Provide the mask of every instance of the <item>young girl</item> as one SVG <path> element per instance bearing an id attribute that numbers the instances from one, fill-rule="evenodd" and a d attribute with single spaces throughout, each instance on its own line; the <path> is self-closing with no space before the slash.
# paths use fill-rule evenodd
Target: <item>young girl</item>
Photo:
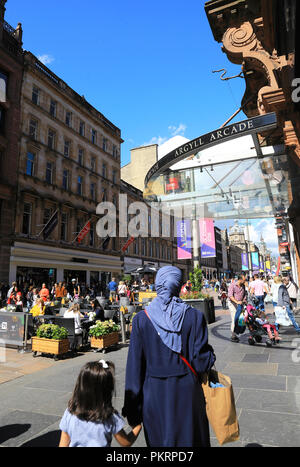
<path id="1" fill-rule="evenodd" d="M 67 408 L 60 423 L 60 428 L 62 431 L 59 447 L 110 447 L 113 435 L 121 446 L 130 446 L 133 444 L 141 430 L 141 425 L 136 425 L 128 435 L 123 429 L 125 424 L 124 420 L 112 406 L 112 398 L 115 383 L 114 378 L 114 364 L 109 361 L 100 360 L 99 362 L 90 362 L 84 365 L 78 377 L 74 391 Z"/>
<path id="2" fill-rule="evenodd" d="M 275 339 L 276 343 L 280 342 L 281 338 L 280 338 L 277 330 L 275 326 L 275 325 L 270 324 L 264 312 L 262 311 L 261 310 L 258 314 L 258 317 L 254 320 L 264 327 L 267 331 L 269 339 Z"/>

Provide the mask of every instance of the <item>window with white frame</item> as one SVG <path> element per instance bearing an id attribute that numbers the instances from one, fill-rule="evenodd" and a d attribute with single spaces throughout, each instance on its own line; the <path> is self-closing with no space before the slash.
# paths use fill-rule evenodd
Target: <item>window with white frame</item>
<path id="1" fill-rule="evenodd" d="M 69 188 L 69 170 L 65 169 L 63 170 L 62 185 L 64 190 L 68 190 Z"/>
<path id="2" fill-rule="evenodd" d="M 32 102 L 37 105 L 39 105 L 40 97 L 40 91 L 38 87 L 34 86 L 33 85 L 32 92 Z"/>
<path id="3" fill-rule="evenodd" d="M 50 104 L 50 114 L 52 117 L 56 117 L 57 107 L 57 102 L 55 100 L 51 99 Z"/>
<path id="4" fill-rule="evenodd" d="M 66 115 L 65 122 L 68 127 L 71 127 L 72 123 L 72 112 L 68 111 L 66 111 Z"/>
<path id="5" fill-rule="evenodd" d="M 31 231 L 31 227 L 32 211 L 32 205 L 33 204 L 25 202 L 27 203 L 24 203 L 23 212 L 22 232 L 22 233 L 26 235 L 30 235 Z"/>
<path id="6" fill-rule="evenodd" d="M 64 156 L 66 157 L 70 157 L 70 153 L 71 143 L 69 140 L 64 140 Z"/>
<path id="7" fill-rule="evenodd" d="M 85 165 L 84 164 L 84 150 L 81 148 L 79 148 L 78 151 L 78 164 L 81 166 Z"/>
<path id="8" fill-rule="evenodd" d="M 55 149 L 55 144 L 56 134 L 53 130 L 49 129 L 48 132 L 48 139 L 47 144 L 49 149 Z"/>
<path id="9" fill-rule="evenodd" d="M 47 183 L 52 184 L 53 182 L 53 168 L 54 166 L 52 162 L 48 161 L 47 160 L 46 167 L 46 174 L 45 178 Z"/>
<path id="10" fill-rule="evenodd" d="M 29 121 L 29 135 L 32 139 L 37 140 L 38 124 L 38 122 L 34 119 L 31 118 Z"/>

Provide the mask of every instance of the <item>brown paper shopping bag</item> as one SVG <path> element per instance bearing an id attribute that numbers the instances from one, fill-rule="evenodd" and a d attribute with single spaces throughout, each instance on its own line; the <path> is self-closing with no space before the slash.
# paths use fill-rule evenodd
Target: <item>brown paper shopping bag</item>
<path id="1" fill-rule="evenodd" d="M 202 384 L 202 386 L 206 402 L 206 409 L 208 420 L 212 427 L 218 441 L 220 445 L 231 442 L 237 441 L 239 438 L 239 426 L 236 413 L 235 401 L 230 377 L 211 369 L 209 377 L 206 375 Z M 214 388 L 209 386 L 209 381 L 221 383 L 224 387 Z"/>

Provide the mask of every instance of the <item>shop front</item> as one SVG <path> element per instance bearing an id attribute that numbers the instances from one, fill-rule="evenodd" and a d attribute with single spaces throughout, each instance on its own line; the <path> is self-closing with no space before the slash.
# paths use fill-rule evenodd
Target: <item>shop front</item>
<path id="1" fill-rule="evenodd" d="M 93 285 L 103 280 L 107 281 L 111 277 L 120 275 L 122 264 L 119 256 L 99 254 L 81 250 L 60 248 L 25 241 L 23 242 L 15 242 L 11 250 L 10 265 L 10 274 L 9 279 L 10 283 L 17 280 L 21 283 L 27 283 L 39 286 L 44 282 L 49 286 L 57 282 L 61 282 L 65 281 L 69 283 L 74 277 L 78 283 L 83 283 L 88 285 Z"/>

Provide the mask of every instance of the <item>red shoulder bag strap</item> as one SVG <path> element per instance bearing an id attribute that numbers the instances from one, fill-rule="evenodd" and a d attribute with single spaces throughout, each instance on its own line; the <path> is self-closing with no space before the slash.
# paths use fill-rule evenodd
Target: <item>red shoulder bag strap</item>
<path id="1" fill-rule="evenodd" d="M 180 357 L 183 361 L 190 369 L 194 374 L 197 378 L 198 376 L 196 372 L 187 360 L 180 354 L 179 355 Z M 151 322 L 151 319 L 148 313 L 145 308 L 145 310 L 144 311 L 147 316 Z"/>

